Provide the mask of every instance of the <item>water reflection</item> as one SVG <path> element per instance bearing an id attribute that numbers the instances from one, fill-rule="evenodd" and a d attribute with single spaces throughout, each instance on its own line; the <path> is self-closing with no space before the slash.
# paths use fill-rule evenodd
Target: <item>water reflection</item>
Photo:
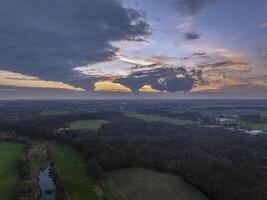
<path id="1" fill-rule="evenodd" d="M 49 167 L 46 168 L 46 169 L 40 172 L 39 177 L 39 187 L 40 187 L 42 192 L 41 195 L 40 200 L 55 200 L 55 186 L 53 180 L 49 175 Z"/>

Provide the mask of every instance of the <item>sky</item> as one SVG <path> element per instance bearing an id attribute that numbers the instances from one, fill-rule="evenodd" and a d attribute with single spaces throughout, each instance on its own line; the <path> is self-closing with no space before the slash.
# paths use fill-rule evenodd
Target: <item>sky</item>
<path id="1" fill-rule="evenodd" d="M 87 99 L 110 98 L 150 98 L 154 99 L 173 98 L 267 98 L 267 1 L 261 0 L 115 0 L 0 0 L 0 99 Z"/>

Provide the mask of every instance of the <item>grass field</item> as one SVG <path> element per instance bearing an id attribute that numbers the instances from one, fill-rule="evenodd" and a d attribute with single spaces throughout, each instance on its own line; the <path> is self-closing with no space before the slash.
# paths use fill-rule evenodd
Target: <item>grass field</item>
<path id="1" fill-rule="evenodd" d="M 23 145 L 14 143 L 10 143 L 0 142 L 0 199 L 7 200 L 12 200 L 16 199 L 16 193 L 19 181 L 18 173 L 17 164 L 21 150 L 22 150 Z"/>
<path id="2" fill-rule="evenodd" d="M 107 178 L 103 182 L 104 189 L 111 192 L 110 196 L 114 196 L 114 199 L 119 200 L 209 200 L 203 194 L 189 184 L 184 181 L 179 177 L 150 170 L 139 168 L 131 168 L 127 169 L 114 170 L 106 174 Z"/>
<path id="3" fill-rule="evenodd" d="M 104 124 L 109 122 L 105 120 L 80 120 L 78 121 L 77 121 L 70 123 L 69 128 L 71 130 L 97 130 L 102 126 L 100 125 Z"/>
<path id="4" fill-rule="evenodd" d="M 93 178 L 88 167 L 87 163 L 80 154 L 80 153 L 70 147 L 61 144 L 57 144 L 52 147 L 52 156 L 55 163 L 56 170 L 60 179 L 64 185 L 65 191 L 70 199 L 75 200 L 132 200 L 149 200 L 147 199 L 159 200 L 209 200 L 203 194 L 177 176 L 162 173 L 146 169 L 138 168 L 132 168 L 116 170 L 106 173 L 106 178 L 100 182 Z"/>
<path id="5" fill-rule="evenodd" d="M 183 120 L 172 118 L 162 116 L 158 115 L 152 115 L 142 114 L 132 113 L 128 113 L 125 115 L 132 117 L 138 118 L 149 122 L 153 122 L 160 121 L 174 124 L 179 125 L 190 125 L 196 123 L 190 120 Z"/>
<path id="6" fill-rule="evenodd" d="M 61 181 L 63 181 L 67 195 L 68 195 L 69 199 L 74 200 L 103 200 L 102 194 L 102 190 L 99 186 L 99 182 L 97 181 L 89 174 L 90 172 L 87 164 L 80 154 L 80 153 L 70 147 L 61 144 L 57 144 L 52 147 L 52 156 L 55 163 L 56 170 L 59 176 Z"/>
<path id="7" fill-rule="evenodd" d="M 43 110 L 41 113 L 41 115 L 45 116 L 54 115 L 63 115 L 70 114 L 70 111 L 64 110 Z"/>
<path id="8" fill-rule="evenodd" d="M 258 123 L 260 124 L 256 123 L 251 123 L 250 126 L 252 129 L 260 130 L 265 131 L 267 131 L 267 124 L 265 123 Z"/>

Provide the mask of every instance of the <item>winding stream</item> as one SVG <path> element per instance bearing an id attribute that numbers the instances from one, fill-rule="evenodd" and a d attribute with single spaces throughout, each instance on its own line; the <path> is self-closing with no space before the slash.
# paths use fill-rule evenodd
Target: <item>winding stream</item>
<path id="1" fill-rule="evenodd" d="M 49 171 L 50 167 L 48 166 L 45 170 L 41 171 L 39 175 L 39 186 L 41 190 L 41 193 L 40 200 L 55 200 L 55 186 L 53 180 L 49 175 Z"/>

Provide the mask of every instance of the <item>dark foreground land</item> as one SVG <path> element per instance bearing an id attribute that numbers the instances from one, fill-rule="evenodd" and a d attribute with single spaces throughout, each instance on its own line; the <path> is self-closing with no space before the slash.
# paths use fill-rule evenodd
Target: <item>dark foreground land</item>
<path id="1" fill-rule="evenodd" d="M 267 101 L 210 101 L 201 101 L 36 101 L 0 102 L 0 141 L 8 142 L 8 148 L 0 148 L 1 161 L 0 166 L 0 175 L 6 180 L 10 180 L 10 185 L 0 183 L 0 196 L 11 194 L 7 199 L 39 199 L 44 194 L 54 193 L 57 199 L 112 199 L 123 200 L 159 199 L 196 200 L 206 199 L 223 200 L 267 200 L 267 136 L 263 129 L 267 123 Z M 39 173 L 49 166 L 49 176 L 54 180 L 55 188 L 43 192 L 39 186 L 38 180 Z M 10 178 L 12 174 L 17 174 L 17 179 Z M 18 146 L 17 151 L 12 150 L 13 145 Z M 9 165 L 9 174 L 5 171 Z"/>

